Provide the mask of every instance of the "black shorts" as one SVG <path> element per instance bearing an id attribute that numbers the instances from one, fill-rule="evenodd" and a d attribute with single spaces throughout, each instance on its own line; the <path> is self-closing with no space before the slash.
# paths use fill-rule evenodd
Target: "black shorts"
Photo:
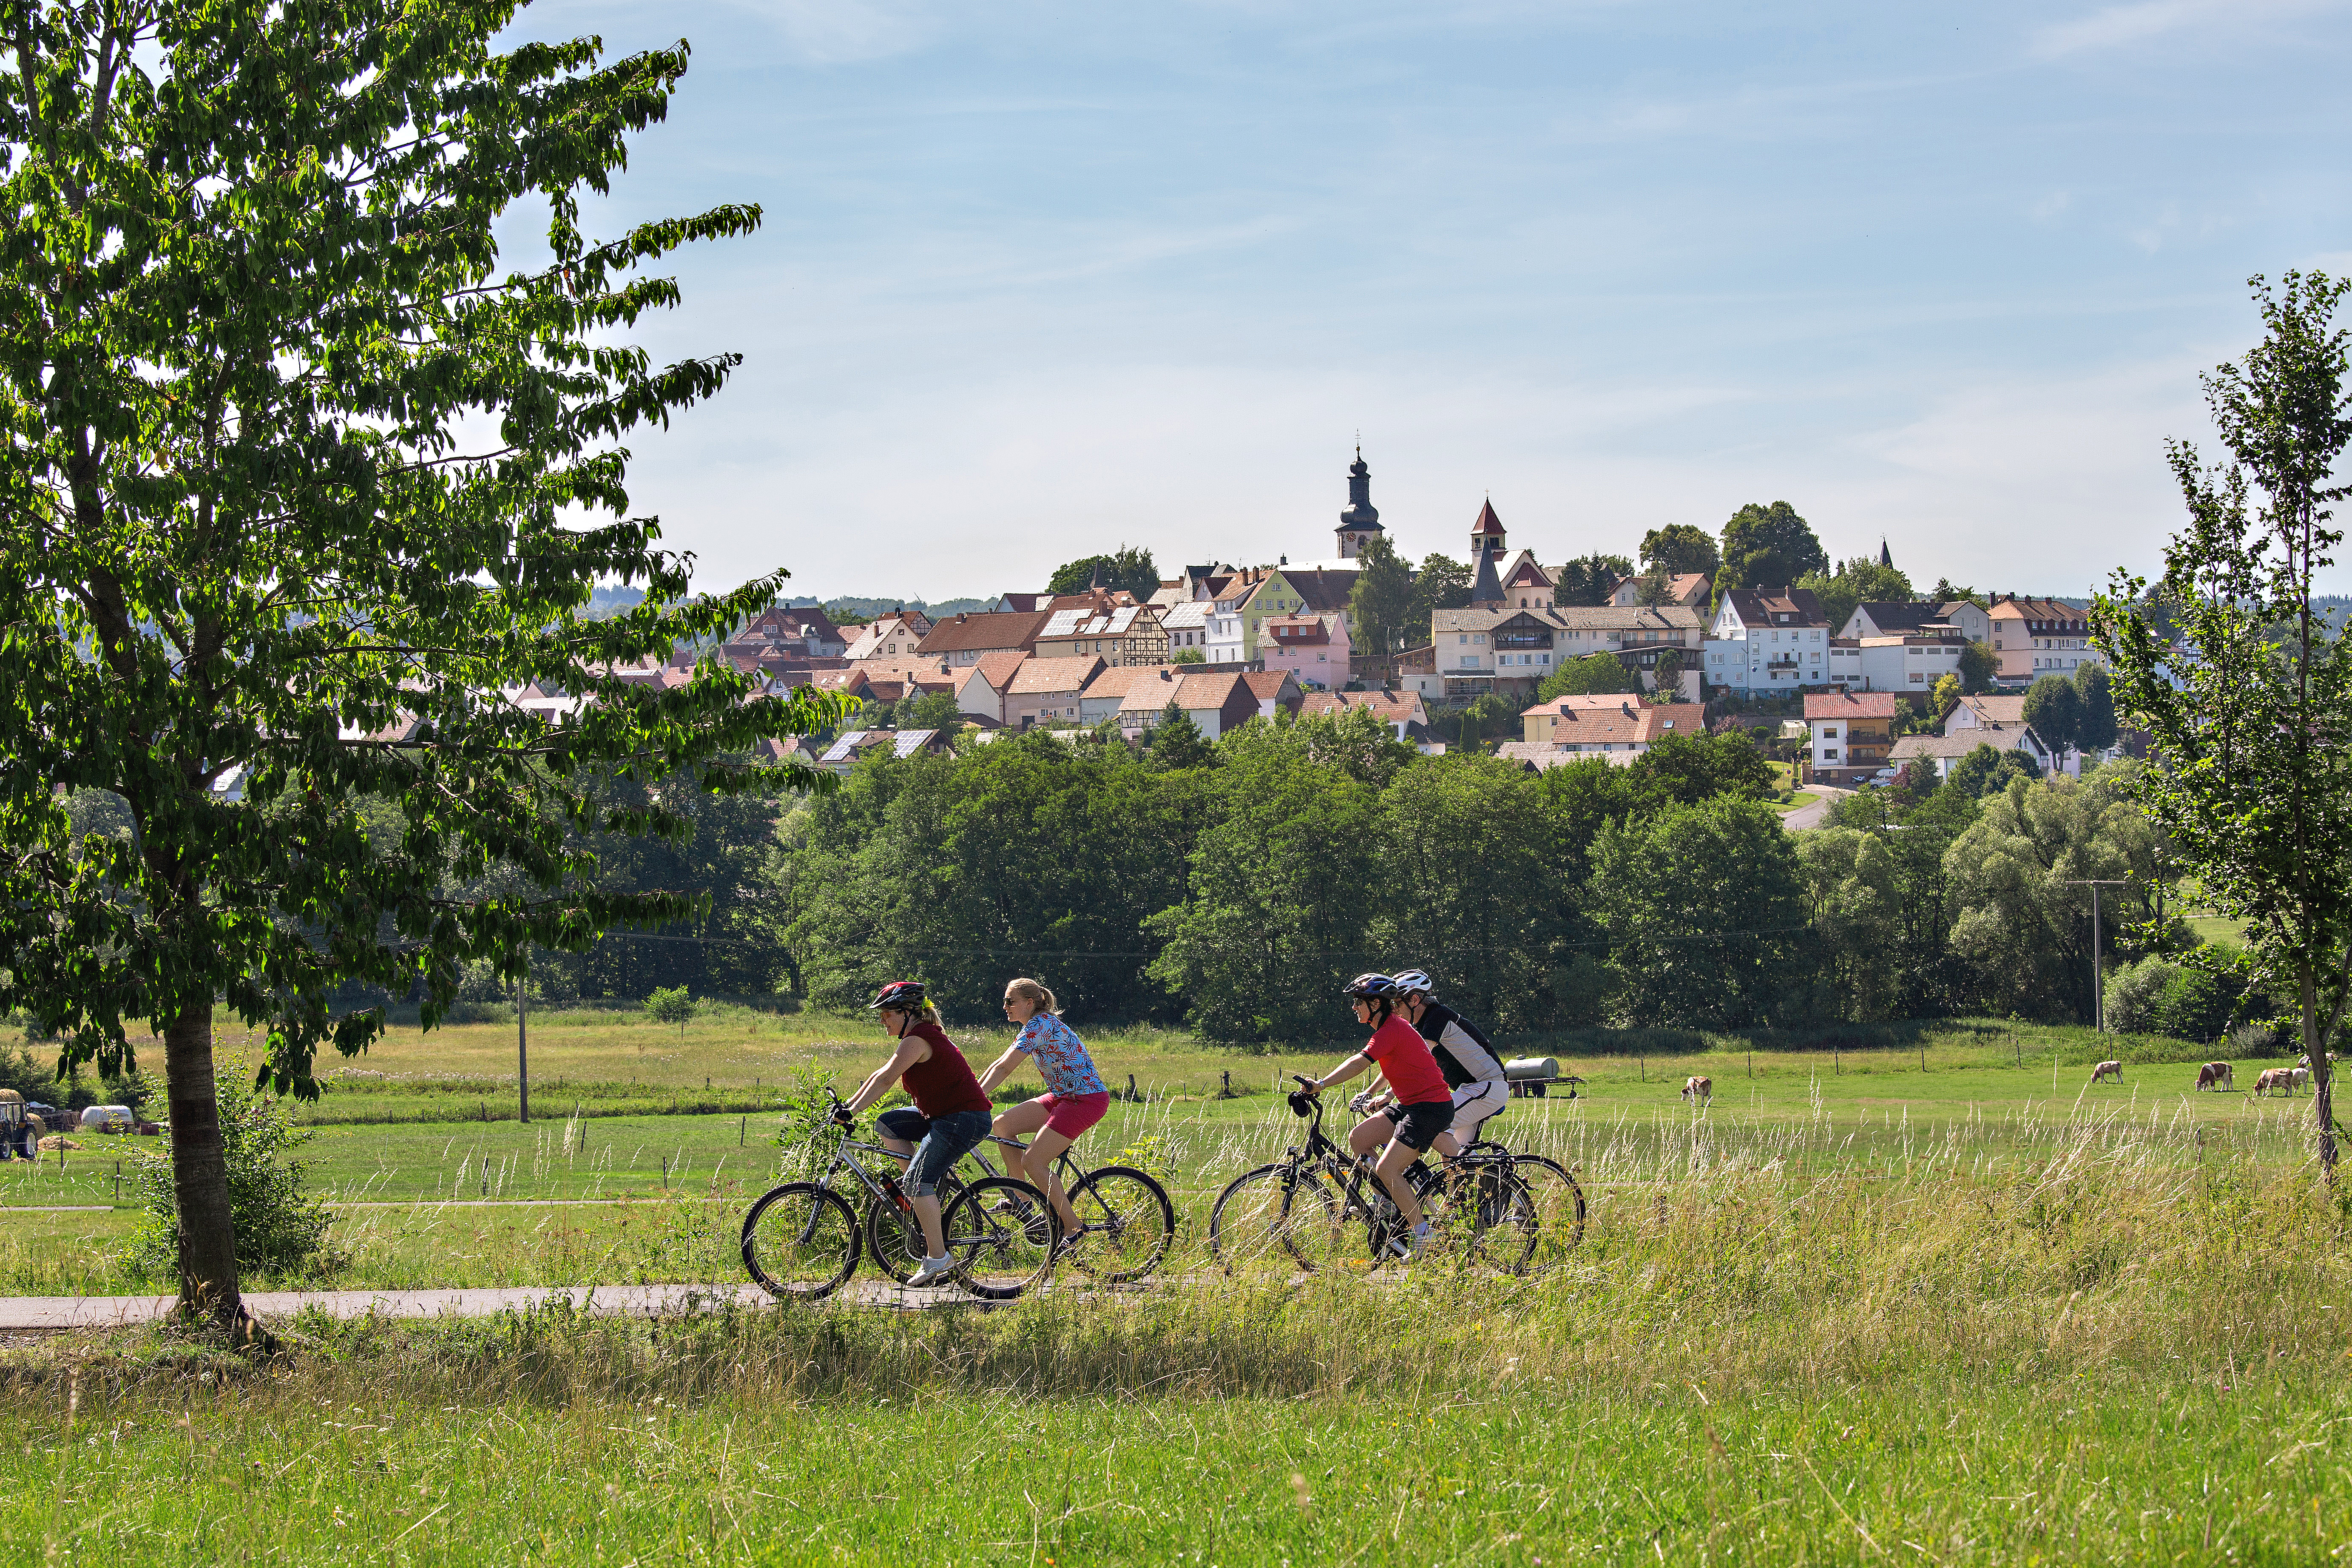
<path id="1" fill-rule="evenodd" d="M 1391 1105 L 1383 1113 L 1397 1128 L 1396 1138 L 1417 1153 L 1427 1153 L 1438 1135 L 1451 1128 L 1455 1110 L 1450 1098 L 1442 1101 Z"/>

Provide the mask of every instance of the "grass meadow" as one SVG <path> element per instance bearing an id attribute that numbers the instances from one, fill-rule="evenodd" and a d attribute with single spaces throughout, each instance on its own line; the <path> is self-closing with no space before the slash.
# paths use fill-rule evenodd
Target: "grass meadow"
<path id="1" fill-rule="evenodd" d="M 475 1322 L 296 1321 L 279 1358 L 247 1359 L 163 1330 L 61 1338 L 0 1351 L 0 1385 L 16 1417 L 0 1446 L 13 1510 L 0 1561 L 404 1563 L 1823 1563 L 2321 1562 L 2352 1541 L 2350 1215 L 2307 1165 L 2309 1101 L 2190 1093 L 2194 1068 L 2083 1032 L 1946 1023 L 1857 1047 L 1773 1037 L 1749 1059 L 1738 1040 L 1658 1034 L 1542 1041 L 1586 1081 L 1580 1099 L 1517 1100 L 1498 1131 L 1578 1169 L 1592 1205 L 1583 1246 L 1522 1279 L 1435 1267 L 1226 1278 L 1208 1261 L 1202 1235 L 1216 1188 L 1300 1135 L 1274 1085 L 1340 1052 L 1237 1057 L 1151 1030 L 1097 1037 L 1098 1058 L 1142 1090 L 1089 1138 L 1101 1160 L 1125 1150 L 1167 1174 L 1183 1216 L 1177 1252 L 1153 1287 L 1108 1294 L 1061 1286 L 1001 1310 L 770 1309 L 646 1325 L 545 1310 Z M 664 1114 L 537 1093 L 553 1117 L 518 1124 L 509 1100 L 451 1119 L 449 1082 L 490 1086 L 512 1035 L 488 1025 L 387 1045 L 364 1066 L 415 1075 L 331 1084 L 309 1149 L 352 1262 L 334 1284 L 367 1286 L 735 1280 L 734 1224 L 781 1160 L 772 1086 L 820 1072 L 845 1088 L 879 1056 L 878 1035 L 798 1016 L 761 1036 L 699 1019 L 665 1057 L 646 1024 L 532 1024 L 534 1081 L 632 1084 L 643 1096 L 744 1093 L 741 1110 Z M 113 1258 L 131 1213 L 0 1214 L 0 1293 L 99 1293 L 145 1288 Z M 116 1140 L 94 1140 L 64 1165 L 0 1167 L 0 1204 L 105 1203 Z M 2102 1054 L 2129 1059 L 2122 1086 L 2085 1083 Z M 1680 1100 L 1691 1073 L 1714 1079 L 1711 1106 Z M 354 1121 L 340 1106 L 373 1096 L 389 1119 Z"/>

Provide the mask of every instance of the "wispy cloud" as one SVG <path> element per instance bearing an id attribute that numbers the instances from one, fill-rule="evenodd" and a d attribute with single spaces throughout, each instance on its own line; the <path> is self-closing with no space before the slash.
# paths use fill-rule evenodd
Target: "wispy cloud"
<path id="1" fill-rule="evenodd" d="M 934 7 L 907 0 L 726 0 L 727 4 L 772 23 L 793 52 L 806 63 L 824 65 L 853 63 L 903 54 L 922 47 L 943 29 Z"/>
<path id="2" fill-rule="evenodd" d="M 2222 21 L 2236 26 L 2266 17 L 2275 18 L 2343 9 L 2343 0 L 2137 0 L 2133 3 L 2110 5 L 2076 19 L 2042 27 L 2033 35 L 2031 53 L 2043 60 L 2127 46 L 2182 29 Z"/>

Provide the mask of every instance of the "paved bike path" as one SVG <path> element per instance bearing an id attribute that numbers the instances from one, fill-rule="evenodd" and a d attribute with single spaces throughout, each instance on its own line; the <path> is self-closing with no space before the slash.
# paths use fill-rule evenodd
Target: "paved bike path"
<path id="1" fill-rule="evenodd" d="M 249 1292 L 243 1299 L 251 1311 L 267 1319 L 291 1315 L 307 1308 L 318 1308 L 339 1319 L 376 1315 L 403 1318 L 480 1317 L 569 1301 L 574 1310 L 590 1316 L 676 1316 L 734 1308 L 759 1308 L 778 1305 L 764 1290 L 749 1284 L 733 1285 L 608 1285 L 593 1287 Z M 176 1296 L 0 1298 L 0 1334 L 111 1329 L 160 1321 L 171 1314 Z M 850 1305 L 878 1308 L 921 1309 L 952 1305 L 992 1306 L 953 1289 L 911 1290 L 878 1281 L 856 1280 L 829 1300 Z"/>

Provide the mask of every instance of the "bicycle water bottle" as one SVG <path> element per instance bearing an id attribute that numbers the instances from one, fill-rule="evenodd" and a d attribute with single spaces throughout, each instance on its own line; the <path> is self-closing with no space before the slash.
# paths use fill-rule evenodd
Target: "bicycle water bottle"
<path id="1" fill-rule="evenodd" d="M 883 1179 L 884 1188 L 893 1203 L 901 1213 L 911 1213 L 911 1204 L 896 1176 L 886 1174 Z"/>

